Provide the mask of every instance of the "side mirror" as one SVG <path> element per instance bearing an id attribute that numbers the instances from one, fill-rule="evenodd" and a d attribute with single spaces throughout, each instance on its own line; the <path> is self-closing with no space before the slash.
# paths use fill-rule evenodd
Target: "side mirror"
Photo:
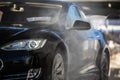
<path id="1" fill-rule="evenodd" d="M 73 25 L 73 29 L 80 30 L 87 30 L 91 28 L 91 27 L 90 23 L 84 21 L 76 20 L 74 24 Z"/>

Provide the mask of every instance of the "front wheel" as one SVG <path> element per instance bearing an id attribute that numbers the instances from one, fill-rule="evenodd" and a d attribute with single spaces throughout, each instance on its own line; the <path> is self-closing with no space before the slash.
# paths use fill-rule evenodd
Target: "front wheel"
<path id="1" fill-rule="evenodd" d="M 65 69 L 64 60 L 61 54 L 59 53 L 58 52 L 55 56 L 55 57 L 53 61 L 52 70 L 52 80 L 65 80 Z"/>
<path id="2" fill-rule="evenodd" d="M 46 62 L 46 66 L 44 70 L 44 74 L 43 77 L 44 75 L 44 80 L 66 80 L 66 58 L 64 53 L 61 49 L 57 49 L 54 54 L 51 54 L 47 56 Z"/>

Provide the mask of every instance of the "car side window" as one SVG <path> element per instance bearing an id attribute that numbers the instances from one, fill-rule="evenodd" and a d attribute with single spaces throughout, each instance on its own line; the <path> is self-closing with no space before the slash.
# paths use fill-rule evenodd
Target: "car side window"
<path id="1" fill-rule="evenodd" d="M 79 11 L 76 6 L 72 5 L 69 7 L 69 8 L 67 16 L 67 24 L 66 25 L 67 29 L 71 28 L 76 20 L 80 20 L 81 19 L 81 15 L 80 15 Z"/>

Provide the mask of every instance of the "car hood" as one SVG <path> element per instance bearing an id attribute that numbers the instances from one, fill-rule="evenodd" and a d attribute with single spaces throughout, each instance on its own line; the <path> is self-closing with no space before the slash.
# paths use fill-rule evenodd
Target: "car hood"
<path id="1" fill-rule="evenodd" d="M 16 35 L 21 33 L 27 30 L 29 29 L 27 28 L 22 28 L 24 27 L 20 28 L 22 27 L 16 27 L 10 26 L 12 27 L 4 26 L 0 26 L 0 45 L 6 43 L 4 42 L 8 42 L 10 38 L 16 36 Z"/>
<path id="2" fill-rule="evenodd" d="M 57 26 L 56 28 L 57 25 L 39 25 L 33 24 L 31 25 L 25 25 L 20 27 L 19 25 L 18 27 L 12 26 L 0 26 L 0 46 L 2 46 L 6 44 L 7 43 L 17 40 L 23 39 L 36 38 L 38 37 L 45 38 L 48 36 L 52 36 L 53 34 L 57 36 L 57 35 L 61 36 L 61 31 L 62 30 L 63 32 L 64 28 L 60 30 Z M 39 32 L 39 36 L 38 34 Z M 34 26 L 36 27 L 33 27 Z"/>

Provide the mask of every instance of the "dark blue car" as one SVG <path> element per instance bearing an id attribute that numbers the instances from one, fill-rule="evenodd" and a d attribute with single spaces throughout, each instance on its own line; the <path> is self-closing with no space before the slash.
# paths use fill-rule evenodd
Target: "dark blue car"
<path id="1" fill-rule="evenodd" d="M 85 21 L 83 13 L 76 5 L 71 3 L 53 2 L 18 2 L 12 2 L 8 1 L 10 2 L 0 2 L 1 19 L 0 26 L 0 80 L 108 80 L 109 64 L 109 53 L 110 53 L 105 39 L 101 32 L 92 28 L 91 27 L 89 23 Z"/>

